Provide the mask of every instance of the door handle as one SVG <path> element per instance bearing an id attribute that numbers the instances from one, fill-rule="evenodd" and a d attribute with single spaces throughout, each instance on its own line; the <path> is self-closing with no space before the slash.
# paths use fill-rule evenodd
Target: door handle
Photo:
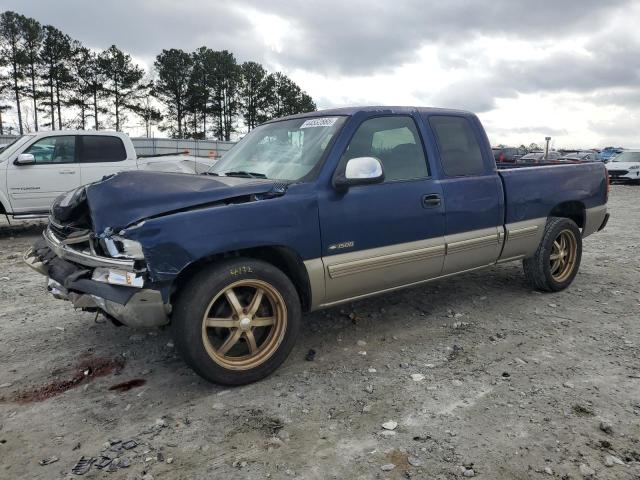
<path id="1" fill-rule="evenodd" d="M 66 170 L 59 170 L 59 173 L 62 174 L 75 174 L 76 172 L 76 170 L 68 169 L 64 169 Z"/>
<path id="2" fill-rule="evenodd" d="M 423 195 L 422 200 L 422 204 L 424 208 L 436 207 L 437 206 L 441 205 L 441 199 L 440 195 L 436 194 L 426 194 L 428 195 Z"/>

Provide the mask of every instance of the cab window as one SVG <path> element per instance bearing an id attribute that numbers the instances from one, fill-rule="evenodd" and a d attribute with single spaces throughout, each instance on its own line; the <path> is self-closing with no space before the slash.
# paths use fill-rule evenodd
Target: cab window
<path id="1" fill-rule="evenodd" d="M 485 169 L 480 146 L 468 120 L 464 117 L 448 116 L 438 116 L 429 117 L 429 123 L 435 133 L 444 172 L 448 176 L 457 176 L 480 175 L 484 173 Z"/>
<path id="2" fill-rule="evenodd" d="M 32 144 L 24 153 L 33 154 L 36 164 L 56 164 L 71 163 L 75 162 L 75 147 L 76 141 L 75 136 L 54 136 L 41 139 Z"/>
<path id="3" fill-rule="evenodd" d="M 379 159 L 383 166 L 386 182 L 391 181 L 425 178 L 429 176 L 427 164 L 422 145 L 414 120 L 407 116 L 386 116 L 369 119 L 363 122 L 354 135 L 342 158 L 343 163 L 352 158 L 369 156 Z"/>

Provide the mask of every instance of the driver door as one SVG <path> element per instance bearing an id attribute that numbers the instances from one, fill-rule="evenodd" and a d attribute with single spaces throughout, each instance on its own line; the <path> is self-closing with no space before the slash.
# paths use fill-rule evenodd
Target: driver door
<path id="1" fill-rule="evenodd" d="M 325 296 L 323 304 L 329 304 L 422 281 L 440 275 L 443 265 L 445 252 L 444 237 L 444 204 L 441 185 L 430 176 L 421 137 L 413 117 L 409 115 L 391 115 L 371 118 L 361 123 L 342 157 L 341 164 L 355 157 L 376 157 L 381 161 L 385 175 L 384 183 L 352 186 L 344 193 L 329 189 L 319 197 L 319 208 L 322 242 L 322 260 L 325 272 Z"/>
<path id="2" fill-rule="evenodd" d="M 17 214 L 47 213 L 54 199 L 61 194 L 80 186 L 81 182 L 79 163 L 77 163 L 76 144 L 77 138 L 73 135 L 61 135 L 42 138 L 36 141 L 19 153 L 33 154 L 35 160 L 35 164 L 25 165 L 14 164 L 15 158 L 10 158 L 7 173 L 7 184 L 9 196 L 13 212 Z"/>

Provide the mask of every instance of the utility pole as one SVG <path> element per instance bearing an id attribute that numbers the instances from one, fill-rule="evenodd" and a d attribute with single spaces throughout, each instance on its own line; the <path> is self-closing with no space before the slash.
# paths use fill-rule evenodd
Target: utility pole
<path id="1" fill-rule="evenodd" d="M 548 159 L 549 147 L 549 143 L 552 137 L 548 136 L 546 137 L 545 138 L 546 142 L 545 153 L 544 157 L 545 161 Z"/>

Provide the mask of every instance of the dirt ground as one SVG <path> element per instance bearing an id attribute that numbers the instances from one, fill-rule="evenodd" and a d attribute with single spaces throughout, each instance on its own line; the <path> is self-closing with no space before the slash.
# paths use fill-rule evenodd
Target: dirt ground
<path id="1" fill-rule="evenodd" d="M 606 230 L 585 240 L 581 271 L 571 288 L 558 294 L 536 294 L 525 283 L 520 263 L 504 265 L 306 316 L 303 333 L 291 356 L 275 375 L 259 383 L 232 389 L 207 384 L 188 369 L 174 351 L 169 331 L 119 329 L 46 294 L 43 278 L 22 264 L 21 255 L 40 233 L 43 223 L 0 224 L 0 478 L 221 479 L 354 479 L 389 478 L 449 479 L 474 477 L 490 479 L 554 478 L 640 479 L 640 373 L 638 312 L 640 303 L 640 186 L 613 186 L 609 207 L 612 217 Z M 70 473 L 82 455 L 108 465 L 100 470 L 96 462 L 82 478 Z M 133 380 L 118 391 L 109 387 Z M 314 360 L 306 360 L 310 348 L 316 351 Z M 72 385 L 66 393 L 51 396 Z"/>

